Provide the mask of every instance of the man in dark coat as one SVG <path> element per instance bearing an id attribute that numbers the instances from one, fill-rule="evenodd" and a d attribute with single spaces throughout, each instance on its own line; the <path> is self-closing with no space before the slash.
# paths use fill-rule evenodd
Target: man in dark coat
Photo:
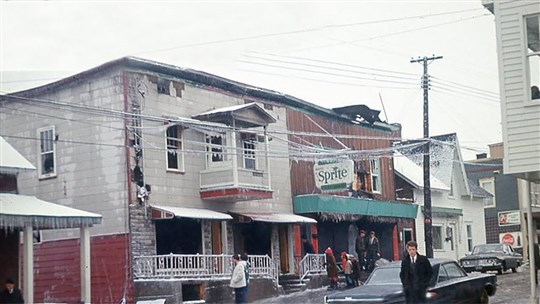
<path id="1" fill-rule="evenodd" d="M 367 252 L 368 256 L 367 261 L 367 265 L 368 271 L 372 271 L 375 267 L 375 263 L 380 257 L 380 252 L 379 241 L 374 231 L 370 231 L 370 235 L 367 241 Z"/>
<path id="2" fill-rule="evenodd" d="M 426 303 L 426 294 L 433 272 L 432 267 L 427 257 L 417 253 L 417 243 L 414 241 L 409 241 L 406 246 L 408 254 L 402 259 L 400 277 L 406 297 L 406 303 Z"/>
<path id="3" fill-rule="evenodd" d="M 355 241 L 355 250 L 357 254 L 360 268 L 360 270 L 364 270 L 365 264 L 366 264 L 367 242 L 366 233 L 364 230 L 360 230 L 358 235 Z"/>
<path id="4" fill-rule="evenodd" d="M 0 294 L 0 303 L 24 303 L 24 300 L 21 291 L 17 288 L 15 287 L 15 283 L 13 279 L 8 278 L 6 281 L 5 287 Z"/>
<path id="5" fill-rule="evenodd" d="M 314 248 L 310 241 L 308 240 L 306 235 L 302 235 L 301 238 L 301 239 L 303 246 L 304 251 L 304 255 L 309 254 L 314 254 L 315 252 Z"/>

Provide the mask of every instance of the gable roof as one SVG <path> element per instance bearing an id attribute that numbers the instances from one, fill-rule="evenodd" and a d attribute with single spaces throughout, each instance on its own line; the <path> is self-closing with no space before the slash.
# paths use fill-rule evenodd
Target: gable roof
<path id="1" fill-rule="evenodd" d="M 406 181 L 413 186 L 418 189 L 422 189 L 424 184 L 423 175 L 423 168 L 412 161 L 408 158 L 400 154 L 396 154 L 398 155 L 394 155 L 394 169 L 397 174 Z M 430 177 L 430 185 L 432 189 L 436 189 L 441 190 L 450 191 L 450 187 L 436 177 L 432 175 Z"/>
<path id="2" fill-rule="evenodd" d="M 244 104 L 226 107 L 212 110 L 193 116 L 194 119 L 227 124 L 232 126 L 233 124 L 238 127 L 247 127 L 245 128 L 260 126 L 266 126 L 270 123 L 275 123 L 276 121 L 271 115 L 255 103 L 247 103 L 249 104 Z"/>
<path id="3" fill-rule="evenodd" d="M 0 135 L 0 172 L 12 174 L 27 170 L 35 170 L 36 168 L 23 156 L 14 148 Z"/>

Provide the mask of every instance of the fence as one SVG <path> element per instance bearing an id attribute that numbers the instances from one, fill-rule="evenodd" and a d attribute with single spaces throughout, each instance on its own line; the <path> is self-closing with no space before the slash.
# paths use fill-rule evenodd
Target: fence
<path id="1" fill-rule="evenodd" d="M 323 273 L 327 270 L 325 268 L 326 258 L 326 254 L 306 254 L 298 264 L 298 274 L 300 278 L 300 283 L 304 280 L 306 276 L 310 275 Z"/>

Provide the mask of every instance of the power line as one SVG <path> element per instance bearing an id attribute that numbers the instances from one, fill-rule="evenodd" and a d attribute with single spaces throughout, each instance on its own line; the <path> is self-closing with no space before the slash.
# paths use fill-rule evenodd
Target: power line
<path id="1" fill-rule="evenodd" d="M 495 97 L 499 98 L 499 94 L 494 92 L 482 89 L 455 82 L 441 78 L 433 76 L 432 75 L 432 79 L 434 79 L 434 82 L 440 82 L 448 84 L 449 83 L 459 87 L 467 88 L 472 90 L 482 92 L 486 94 L 492 95 Z"/>
<path id="2" fill-rule="evenodd" d="M 255 35 L 243 37 L 224 39 L 202 42 L 184 44 L 166 48 L 143 51 L 134 54 L 147 54 L 159 52 L 164 52 L 173 50 L 217 44 L 251 40 L 281 36 L 286 35 L 300 34 L 304 33 L 320 31 L 335 28 L 356 26 L 399 21 L 422 18 L 426 18 L 445 15 L 456 14 L 475 11 L 481 9 L 471 9 L 467 10 L 463 10 L 432 14 L 419 15 L 408 17 L 403 17 L 370 21 L 332 25 L 327 25 L 320 27 L 272 33 Z"/>

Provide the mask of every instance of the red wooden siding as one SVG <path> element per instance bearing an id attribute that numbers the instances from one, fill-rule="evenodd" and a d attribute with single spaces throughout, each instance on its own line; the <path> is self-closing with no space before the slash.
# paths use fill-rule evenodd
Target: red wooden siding
<path id="1" fill-rule="evenodd" d="M 46 242 L 34 246 L 34 302 L 53 302 L 76 303 L 80 302 L 80 239 L 71 239 Z M 91 276 L 92 284 L 92 303 L 119 303 L 123 296 L 126 280 L 130 280 L 130 276 L 126 276 L 126 270 L 129 274 L 128 234 L 97 236 L 91 238 L 91 262 L 92 272 Z M 128 292 L 126 296 L 130 302 L 132 291 L 132 284 L 128 283 Z"/>
<path id="2" fill-rule="evenodd" d="M 309 115 L 295 110 L 287 109 L 287 125 L 289 130 L 295 132 L 303 132 L 326 133 L 314 123 L 310 120 L 314 121 L 331 134 L 351 135 L 358 136 L 369 137 L 369 139 L 361 138 L 338 138 L 342 143 L 348 147 L 355 150 L 370 150 L 392 147 L 392 138 L 400 137 L 401 132 L 397 131 L 393 132 L 373 129 L 335 120 L 313 115 Z M 313 162 L 299 161 L 292 161 L 291 174 L 291 180 L 292 192 L 294 196 L 302 194 L 320 193 L 321 191 L 316 188 L 313 173 Z M 384 156 L 381 160 L 381 177 L 382 194 L 373 196 L 376 200 L 395 200 L 395 196 L 394 173 L 392 169 L 392 159 Z M 299 136 L 304 140 L 312 143 L 316 145 L 322 144 L 324 146 L 339 149 L 344 149 L 335 139 L 329 137 Z M 289 136 L 289 140 L 302 144 L 306 143 L 293 136 Z M 369 169 L 367 160 L 364 164 L 366 171 Z M 340 195 L 348 195 L 345 192 Z M 388 140 L 381 138 L 389 138 Z"/>

